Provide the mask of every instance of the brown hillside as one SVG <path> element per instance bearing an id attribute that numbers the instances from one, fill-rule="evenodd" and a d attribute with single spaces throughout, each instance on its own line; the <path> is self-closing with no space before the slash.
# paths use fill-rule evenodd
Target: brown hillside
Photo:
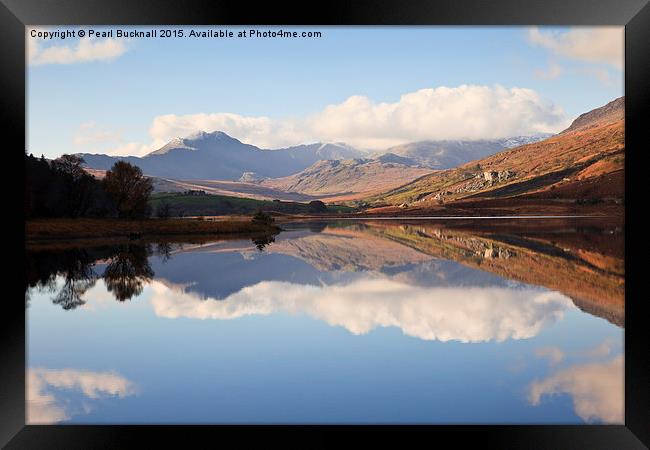
<path id="1" fill-rule="evenodd" d="M 269 179 L 260 182 L 262 186 L 288 192 L 302 193 L 328 201 L 343 199 L 351 200 L 385 191 L 399 186 L 432 172 L 431 169 L 375 160 L 361 159 L 351 160 L 327 160 L 319 161 L 301 172 L 283 178 Z"/>
<path id="2" fill-rule="evenodd" d="M 598 124 L 616 122 L 624 119 L 624 114 L 625 110 L 624 105 L 624 97 L 619 97 L 604 106 L 582 114 L 572 122 L 571 126 L 562 132 L 561 134 L 577 130 L 576 129 L 594 126 Z"/>
<path id="3" fill-rule="evenodd" d="M 529 226 L 519 233 L 508 230 L 492 231 L 458 229 L 454 223 L 451 227 L 441 224 L 418 224 L 397 226 L 380 222 L 368 222 L 368 231 L 438 258 L 450 259 L 470 267 L 490 272 L 506 278 L 559 291 L 570 297 L 576 306 L 585 311 L 603 318 L 619 326 L 624 325 L 625 284 L 623 246 L 624 248 L 624 235 L 621 229 L 612 229 L 606 232 L 586 234 L 573 232 L 572 228 L 556 229 L 551 232 L 531 232 Z"/>
<path id="4" fill-rule="evenodd" d="M 391 205 L 400 205 L 404 208 L 425 208 L 442 205 L 452 205 L 460 199 L 525 198 L 545 198 L 578 202 L 605 199 L 620 201 L 623 196 L 624 142 L 624 99 L 620 98 L 603 107 L 582 115 L 565 131 L 546 140 L 518 147 L 453 169 L 437 172 L 389 192 L 367 199 L 372 206 Z"/>

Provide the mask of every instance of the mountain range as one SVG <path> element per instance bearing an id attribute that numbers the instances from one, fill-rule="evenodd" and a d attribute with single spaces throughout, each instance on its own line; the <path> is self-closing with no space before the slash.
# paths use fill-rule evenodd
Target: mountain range
<path id="1" fill-rule="evenodd" d="M 211 193 L 268 199 L 307 201 L 317 199 L 332 202 L 350 201 L 380 213 L 381 208 L 428 209 L 462 205 L 468 211 L 486 208 L 485 201 L 499 199 L 506 209 L 514 207 L 514 202 L 534 199 L 554 202 L 558 199 L 584 202 L 590 199 L 608 199 L 620 205 L 624 196 L 624 96 L 579 116 L 567 129 L 556 135 L 517 136 L 505 139 L 470 141 L 423 141 L 392 147 L 383 152 L 362 151 L 341 143 L 318 143 L 271 150 L 244 143 L 222 132 L 199 132 L 183 138 L 178 138 L 146 156 L 117 158 L 105 155 L 82 154 L 88 166 L 96 172 L 107 169 L 120 158 L 142 168 L 145 174 L 158 180 L 156 187 L 157 192 L 199 189 Z"/>
<path id="2" fill-rule="evenodd" d="M 465 141 L 461 140 L 452 141 L 448 140 L 438 141 L 426 140 L 388 148 L 385 153 L 401 157 L 403 163 L 436 169 L 446 169 L 455 167 L 465 163 L 491 155 L 503 150 L 540 141 L 553 135 L 548 133 L 544 133 L 528 136 L 518 136 L 502 139 Z"/>
<path id="3" fill-rule="evenodd" d="M 107 170 L 118 160 L 124 160 L 141 168 L 146 175 L 178 179 L 239 180 L 245 172 L 252 172 L 259 177 L 282 177 L 298 172 L 320 160 L 357 158 L 363 156 L 362 152 L 344 144 L 326 143 L 309 144 L 273 150 L 264 150 L 250 144 L 246 144 L 220 131 L 208 133 L 202 131 L 183 138 L 176 138 L 159 149 L 141 157 L 130 156 L 124 157 L 115 157 L 107 155 L 81 154 L 89 168 Z"/>
<path id="4" fill-rule="evenodd" d="M 378 162 L 433 169 L 449 168 L 523 143 L 543 139 L 547 135 L 540 135 L 493 140 L 471 141 L 422 141 L 391 148 L 383 152 L 365 152 L 342 143 L 316 143 L 271 150 L 244 143 L 220 131 L 208 133 L 201 131 L 183 138 L 175 138 L 160 148 L 142 157 L 128 156 L 120 157 L 98 154 L 80 153 L 89 169 L 108 170 L 117 160 L 123 160 L 140 167 L 146 175 L 165 178 L 188 180 L 217 180 L 257 182 L 267 178 L 279 178 L 296 174 L 312 166 L 319 161 L 369 159 L 377 160 Z M 402 184 L 411 181 L 412 177 L 406 176 Z"/>

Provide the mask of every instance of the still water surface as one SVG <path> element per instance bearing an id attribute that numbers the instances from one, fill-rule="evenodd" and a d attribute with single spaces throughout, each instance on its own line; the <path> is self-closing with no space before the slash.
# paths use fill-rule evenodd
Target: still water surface
<path id="1" fill-rule="evenodd" d="M 371 221 L 291 224 L 275 237 L 176 243 L 123 243 L 116 245 L 30 249 L 27 260 L 27 399 L 28 423 L 419 423 L 623 423 L 623 365 L 624 286 L 622 230 L 610 227 L 563 225 L 551 230 L 466 228 L 424 221 L 405 223 Z"/>

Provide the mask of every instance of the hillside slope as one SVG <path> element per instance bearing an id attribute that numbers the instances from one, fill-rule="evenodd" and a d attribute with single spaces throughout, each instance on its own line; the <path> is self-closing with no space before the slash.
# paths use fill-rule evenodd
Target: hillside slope
<path id="1" fill-rule="evenodd" d="M 464 265 L 524 283 L 541 286 L 561 292 L 570 297 L 577 307 L 620 326 L 624 325 L 625 310 L 624 233 L 620 228 L 593 229 L 588 233 L 571 233 L 571 226 L 564 223 L 564 232 L 537 230 L 533 227 L 517 229 L 477 230 L 473 227 L 466 229 L 440 224 L 408 224 L 396 226 L 381 221 L 367 223 L 367 232 L 389 239 L 437 258 L 453 260 Z"/>
<path id="2" fill-rule="evenodd" d="M 423 208 L 454 203 L 463 200 L 518 198 L 558 199 L 576 201 L 597 201 L 605 199 L 621 200 L 624 196 L 624 98 L 622 97 L 578 117 L 569 128 L 557 135 L 542 141 L 518 147 L 466 164 L 454 169 L 439 171 L 391 191 L 366 199 L 367 204 L 374 206 L 400 205 L 404 207 Z"/>
<path id="3" fill-rule="evenodd" d="M 262 180 L 261 186 L 267 187 L 289 192 L 296 192 L 322 198 L 334 196 L 338 198 L 344 196 L 348 199 L 383 191 L 402 185 L 424 175 L 431 173 L 430 169 L 405 165 L 400 157 L 393 155 L 384 155 L 377 159 L 369 159 L 335 160 L 319 161 L 308 168 L 296 174 L 282 178 Z"/>

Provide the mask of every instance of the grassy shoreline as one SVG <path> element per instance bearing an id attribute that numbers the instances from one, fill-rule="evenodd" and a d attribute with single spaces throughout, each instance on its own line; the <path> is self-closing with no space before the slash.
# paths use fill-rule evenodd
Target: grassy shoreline
<path id="1" fill-rule="evenodd" d="M 216 236 L 257 233 L 270 233 L 280 231 L 279 227 L 272 225 L 254 224 L 247 220 L 226 220 L 218 221 L 191 219 L 154 219 L 136 220 L 80 218 L 75 219 L 63 218 L 54 218 L 50 219 L 37 219 L 25 221 L 25 233 L 27 241 L 47 241 L 67 239 L 104 238 L 132 238 L 173 236 L 212 235 Z"/>

